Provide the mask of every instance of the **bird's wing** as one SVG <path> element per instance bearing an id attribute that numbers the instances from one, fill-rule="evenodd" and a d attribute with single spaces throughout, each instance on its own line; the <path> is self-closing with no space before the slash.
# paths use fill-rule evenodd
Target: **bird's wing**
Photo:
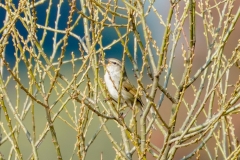
<path id="1" fill-rule="evenodd" d="M 124 80 L 122 85 L 124 89 L 128 92 L 129 92 L 134 96 L 135 96 L 137 92 L 136 88 L 132 85 L 128 79 L 127 78 L 125 79 Z M 138 95 L 137 100 L 143 107 L 143 102 L 141 100 L 139 96 Z"/>

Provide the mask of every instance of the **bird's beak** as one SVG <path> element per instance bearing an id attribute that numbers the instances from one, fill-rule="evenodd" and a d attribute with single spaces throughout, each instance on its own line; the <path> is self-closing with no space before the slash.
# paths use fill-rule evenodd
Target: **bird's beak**
<path id="1" fill-rule="evenodd" d="M 102 66 L 108 63 L 108 59 L 107 59 L 102 60 L 101 58 L 100 63 L 101 67 Z"/>
<path id="2" fill-rule="evenodd" d="M 109 63 L 109 59 L 105 59 L 105 64 L 108 64 Z"/>

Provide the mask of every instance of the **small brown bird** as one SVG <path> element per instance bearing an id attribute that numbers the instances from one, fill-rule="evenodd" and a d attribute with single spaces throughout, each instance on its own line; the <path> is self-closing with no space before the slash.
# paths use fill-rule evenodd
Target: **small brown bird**
<path id="1" fill-rule="evenodd" d="M 114 58 L 111 58 L 107 59 L 106 71 L 105 72 L 104 78 L 106 85 L 111 97 L 117 102 L 119 97 L 118 90 L 119 90 L 121 75 L 122 65 L 121 61 L 118 60 Z M 121 103 L 125 103 L 129 106 L 132 107 L 134 102 L 135 96 L 137 92 L 137 90 L 130 82 L 128 78 L 124 67 L 123 79 L 121 93 Z M 140 98 L 141 97 L 137 97 L 136 106 L 138 106 L 142 111 L 143 104 Z"/>

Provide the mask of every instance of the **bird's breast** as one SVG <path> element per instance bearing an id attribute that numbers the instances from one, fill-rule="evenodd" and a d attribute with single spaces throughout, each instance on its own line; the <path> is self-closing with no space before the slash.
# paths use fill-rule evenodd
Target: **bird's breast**
<path id="1" fill-rule="evenodd" d="M 107 88 L 110 94 L 113 99 L 118 100 L 118 90 L 117 92 L 119 85 L 119 78 L 118 80 L 115 76 L 111 76 L 111 78 L 108 73 L 105 73 L 104 78 L 106 85 Z"/>

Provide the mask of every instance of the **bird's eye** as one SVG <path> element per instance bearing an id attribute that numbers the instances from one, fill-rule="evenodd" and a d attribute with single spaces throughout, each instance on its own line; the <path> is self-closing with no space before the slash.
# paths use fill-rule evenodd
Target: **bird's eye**
<path id="1" fill-rule="evenodd" d="M 113 64 L 116 64 L 116 62 L 113 62 Z"/>

